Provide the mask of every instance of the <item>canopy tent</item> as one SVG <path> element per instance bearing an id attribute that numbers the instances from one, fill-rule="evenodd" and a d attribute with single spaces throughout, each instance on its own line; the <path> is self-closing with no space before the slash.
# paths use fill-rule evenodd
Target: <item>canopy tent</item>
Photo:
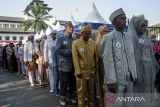
<path id="1" fill-rule="evenodd" d="M 29 38 L 26 38 L 22 40 L 22 44 L 25 44 L 28 39 Z M 36 35 L 37 35 L 37 34 L 36 33 Z"/>
<path id="2" fill-rule="evenodd" d="M 45 33 L 46 35 L 50 35 L 51 33 L 51 29 L 52 28 L 48 27 Z"/>
<path id="3" fill-rule="evenodd" d="M 72 14 L 70 17 L 70 20 L 72 23 L 74 27 L 77 23 L 74 18 Z"/>
<path id="4" fill-rule="evenodd" d="M 37 32 L 34 36 L 35 39 L 39 39 L 40 37 L 40 36 Z"/>
<path id="5" fill-rule="evenodd" d="M 80 31 L 82 26 L 86 25 L 90 25 L 92 26 L 92 30 L 95 31 L 97 30 L 99 26 L 106 25 L 108 26 L 111 31 L 115 28 L 114 27 L 113 25 L 108 23 L 101 15 L 97 9 L 94 3 L 93 3 L 91 8 L 89 12 L 85 18 L 84 18 L 83 22 L 77 24 L 78 21 L 75 20 L 73 16 L 74 15 L 71 15 L 70 20 L 73 24 L 74 28 L 75 33 L 76 32 Z M 63 31 L 64 33 L 64 29 L 62 26 L 62 28 L 59 27 L 57 30 L 62 33 Z M 56 26 L 60 26 L 60 25 L 58 21 Z M 125 30 L 126 32 L 127 28 L 126 26 Z M 60 28 L 60 30 L 58 29 Z"/>
<path id="6" fill-rule="evenodd" d="M 65 28 L 63 27 L 65 26 L 61 26 L 59 21 L 57 21 L 57 23 L 55 27 L 55 28 L 58 32 L 57 36 L 60 37 L 63 33 Z"/>
<path id="7" fill-rule="evenodd" d="M 104 20 L 104 19 L 100 14 L 97 9 L 94 3 L 93 4 L 91 8 L 91 9 L 86 17 L 83 21 L 84 22 L 98 23 L 102 23 L 107 24 L 106 20 Z"/>
<path id="8" fill-rule="evenodd" d="M 79 31 L 81 28 L 81 26 L 88 25 L 88 24 L 91 25 L 93 30 L 97 30 L 99 26 L 103 25 L 107 25 L 110 29 L 111 30 L 113 30 L 114 26 L 111 24 L 110 24 L 105 20 L 104 19 L 100 14 L 97 9 L 94 3 L 93 4 L 91 8 L 91 9 L 86 17 L 83 21 L 83 22 L 74 26 L 74 31 Z"/>
<path id="9" fill-rule="evenodd" d="M 115 27 L 111 24 L 98 23 L 84 22 L 82 23 L 81 23 L 77 25 L 74 26 L 74 31 L 78 31 L 82 29 L 80 28 L 85 25 L 91 25 L 92 26 L 92 30 L 97 30 L 99 26 L 106 25 L 108 26 L 110 30 L 113 30 L 114 28 Z"/>
<path id="10" fill-rule="evenodd" d="M 64 30 L 64 26 L 61 26 L 59 21 L 58 20 L 55 28 L 58 32 L 59 31 Z"/>

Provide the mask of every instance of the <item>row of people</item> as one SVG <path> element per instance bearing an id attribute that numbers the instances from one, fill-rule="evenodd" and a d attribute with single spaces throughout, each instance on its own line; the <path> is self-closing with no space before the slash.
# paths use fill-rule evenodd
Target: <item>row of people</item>
<path id="1" fill-rule="evenodd" d="M 155 58 L 152 44 L 149 37 L 146 34 L 148 22 L 143 15 L 133 16 L 129 23 L 127 33 L 123 32 L 126 26 L 126 17 L 125 13 L 122 9 L 118 9 L 112 13 L 109 19 L 115 28 L 111 33 L 106 25 L 99 27 L 96 41 L 92 40 L 91 36 L 92 28 L 90 25 L 82 26 L 80 34 L 80 38 L 74 40 L 72 36 L 73 32 L 73 26 L 71 22 L 67 22 L 65 26 L 65 31 L 63 35 L 59 36 L 56 30 L 52 30 L 51 34 L 46 38 L 46 36 L 43 36 L 40 41 L 34 42 L 34 36 L 30 35 L 27 42 L 24 44 L 23 59 L 26 67 L 26 71 L 28 71 L 29 80 L 32 86 L 34 86 L 36 80 L 35 75 L 39 74 L 38 75 L 38 80 L 41 87 L 49 78 L 50 88 L 50 92 L 54 92 L 57 96 L 59 93 L 60 101 L 60 105 L 67 105 L 67 98 L 71 99 L 72 103 L 76 103 L 76 97 L 78 100 L 78 107 L 86 107 L 86 103 L 88 107 L 94 107 L 95 96 L 99 96 L 100 107 L 111 106 L 104 101 L 104 96 L 106 96 L 115 93 L 121 93 L 120 96 L 124 96 L 124 93 L 155 93 L 155 87 L 154 83 L 157 73 L 159 69 L 159 65 L 156 61 Z M 122 106 L 124 105 L 118 103 L 118 107 Z M 38 67 L 36 61 L 38 58 Z"/>
<path id="2" fill-rule="evenodd" d="M 23 74 L 21 75 L 25 75 L 25 71 L 23 68 L 21 72 L 21 67 L 23 67 L 19 65 L 22 65 L 21 62 L 23 59 L 21 55 L 20 55 L 22 50 L 23 53 L 23 49 L 21 49 L 22 47 L 22 41 L 20 41 L 16 46 L 12 43 L 7 44 L 4 46 L 2 47 L 1 45 L 0 48 L 1 64 L 0 63 L 1 68 L 5 69 L 5 71 L 13 72 L 17 72 L 18 70 L 18 75 Z"/>

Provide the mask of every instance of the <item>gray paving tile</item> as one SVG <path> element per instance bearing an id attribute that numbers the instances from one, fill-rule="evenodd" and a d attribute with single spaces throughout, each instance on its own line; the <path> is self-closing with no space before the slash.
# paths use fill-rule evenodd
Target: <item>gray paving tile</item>
<path id="1" fill-rule="evenodd" d="M 49 87 L 42 88 L 36 87 L 30 87 L 28 80 L 26 80 L 20 77 L 18 77 L 16 73 L 12 73 L 4 72 L 0 70 L 0 107 L 62 107 L 59 103 L 59 98 L 49 93 Z M 65 107 L 75 107 L 77 106 L 70 103 Z"/>

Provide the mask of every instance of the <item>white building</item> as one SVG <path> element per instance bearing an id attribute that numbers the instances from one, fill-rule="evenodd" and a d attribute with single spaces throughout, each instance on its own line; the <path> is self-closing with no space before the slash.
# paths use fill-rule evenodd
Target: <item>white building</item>
<path id="1" fill-rule="evenodd" d="M 4 44 L 12 42 L 15 43 L 19 41 L 19 40 L 23 40 L 27 38 L 30 33 L 33 33 L 33 31 L 25 31 L 23 30 L 21 25 L 24 20 L 24 18 L 14 17 L 12 17 L 0 16 L 0 44 Z"/>

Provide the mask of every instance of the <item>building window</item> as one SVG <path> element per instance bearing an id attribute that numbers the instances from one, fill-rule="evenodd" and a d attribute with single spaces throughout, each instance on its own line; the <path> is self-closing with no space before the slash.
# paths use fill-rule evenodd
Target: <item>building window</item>
<path id="1" fill-rule="evenodd" d="M 16 40 L 17 39 L 16 36 L 12 36 L 14 37 L 11 39 Z"/>
<path id="2" fill-rule="evenodd" d="M 20 40 L 23 40 L 24 38 L 25 37 L 20 37 Z"/>
<path id="3" fill-rule="evenodd" d="M 21 24 L 17 24 L 17 28 L 22 28 Z"/>
<path id="4" fill-rule="evenodd" d="M 7 37 L 6 35 L 5 40 L 9 40 L 10 39 L 8 35 Z"/>
<path id="5" fill-rule="evenodd" d="M 3 24 L 3 28 L 9 28 L 9 24 Z"/>
<path id="6" fill-rule="evenodd" d="M 2 28 L 2 24 L 0 24 L 0 28 Z"/>
<path id="7" fill-rule="evenodd" d="M 16 28 L 16 25 L 14 24 L 10 24 L 10 28 Z"/>

